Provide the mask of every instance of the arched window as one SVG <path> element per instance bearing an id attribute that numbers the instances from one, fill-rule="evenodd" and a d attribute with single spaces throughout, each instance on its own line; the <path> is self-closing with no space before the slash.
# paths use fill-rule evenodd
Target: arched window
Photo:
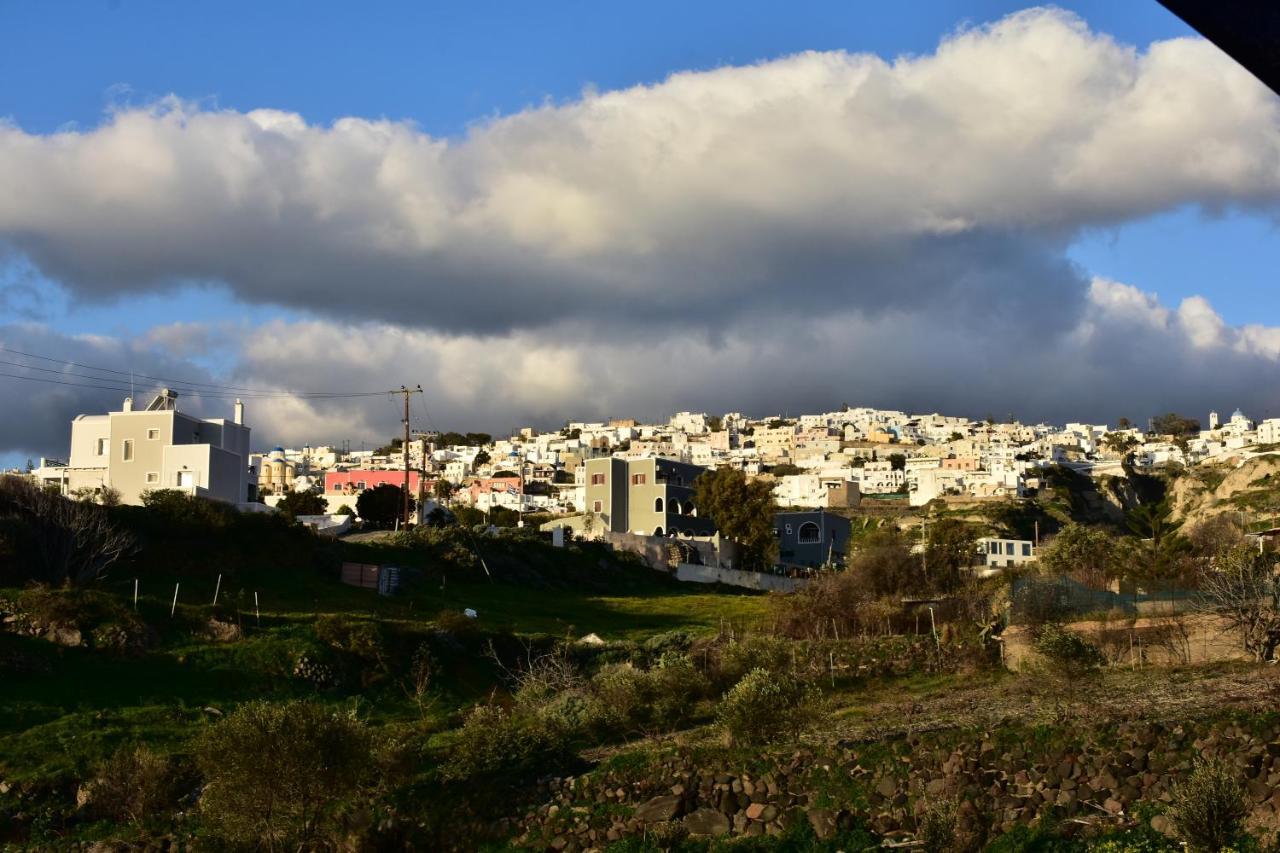
<path id="1" fill-rule="evenodd" d="M 664 502 L 662 497 L 656 497 L 654 503 L 654 511 L 661 514 L 664 510 Z"/>
<path id="2" fill-rule="evenodd" d="M 819 543 L 821 540 L 820 531 L 818 525 L 812 522 L 806 522 L 800 525 L 798 533 L 798 542 L 802 544 L 808 544 Z"/>
<path id="3" fill-rule="evenodd" d="M 668 507 L 670 513 L 678 515 L 681 513 L 681 506 L 679 500 L 673 500 L 669 502 Z"/>
<path id="4" fill-rule="evenodd" d="M 686 501 L 683 507 L 683 514 L 687 516 L 693 516 L 696 514 L 694 506 L 691 501 Z"/>
<path id="5" fill-rule="evenodd" d="M 664 536 L 664 529 L 660 526 L 655 527 L 653 535 L 659 537 Z"/>

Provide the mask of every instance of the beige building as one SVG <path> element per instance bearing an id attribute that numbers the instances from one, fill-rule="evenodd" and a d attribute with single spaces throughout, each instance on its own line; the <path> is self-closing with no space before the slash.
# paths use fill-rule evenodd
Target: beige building
<path id="1" fill-rule="evenodd" d="M 676 535 L 707 536 L 715 532 L 714 524 L 707 517 L 700 517 L 693 501 L 694 481 L 705 469 L 701 467 L 658 457 L 631 459 L 611 457 L 586 460 L 585 509 L 594 516 L 598 530 L 654 536 L 672 536 Z"/>
<path id="2" fill-rule="evenodd" d="M 143 410 L 134 409 L 132 398 L 126 398 L 121 411 L 98 415 L 78 415 L 72 422 L 70 457 L 63 481 L 68 493 L 83 489 L 115 489 L 124 503 L 139 505 L 144 491 L 159 489 L 178 489 L 193 495 L 238 504 L 248 501 L 250 429 L 243 424 L 244 404 L 236 400 L 233 420 L 196 418 L 177 411 L 177 394 L 165 389 Z"/>

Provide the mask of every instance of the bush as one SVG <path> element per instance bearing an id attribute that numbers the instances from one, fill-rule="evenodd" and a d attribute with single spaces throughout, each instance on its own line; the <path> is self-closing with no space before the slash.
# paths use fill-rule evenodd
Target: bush
<path id="1" fill-rule="evenodd" d="M 1232 769 L 1226 762 L 1216 759 L 1206 759 L 1197 762 L 1189 778 L 1173 788 L 1171 801 L 1167 814 L 1179 832 L 1195 850 L 1214 851 L 1225 849 L 1241 836 L 1244 816 L 1249 812 L 1244 792 Z"/>
<path id="2" fill-rule="evenodd" d="M 926 853 L 948 853 L 956 848 L 957 822 L 957 802 L 952 799 L 939 799 L 929 803 L 918 819 L 917 838 Z"/>
<path id="3" fill-rule="evenodd" d="M 342 806 L 357 798 L 372 762 L 370 740 L 366 727 L 351 716 L 338 714 L 320 705 L 303 701 L 276 703 L 257 701 L 245 704 L 209 729 L 198 741 L 196 751 L 197 764 L 207 782 L 199 803 L 202 814 L 213 831 L 233 844 L 246 847 L 303 848 L 318 846 L 335 839 Z"/>
<path id="4" fill-rule="evenodd" d="M 1105 663 L 1105 657 L 1098 647 L 1088 641 L 1078 634 L 1057 625 L 1050 624 L 1041 628 L 1035 637 L 1034 648 L 1052 667 L 1066 674 L 1076 675 L 1097 667 Z"/>
<path id="5" fill-rule="evenodd" d="M 716 674 L 717 682 L 727 686 L 736 685 L 751 669 L 760 668 L 773 673 L 788 672 L 792 667 L 792 645 L 782 638 L 763 636 L 750 636 L 742 640 L 728 643 L 720 650 Z"/>
<path id="6" fill-rule="evenodd" d="M 117 822 L 140 823 L 173 807 L 180 795 L 178 774 L 169 758 L 154 752 L 144 746 L 120 747 L 111 757 L 100 764 L 93 778 L 88 785 L 88 800 L 91 811 L 99 817 Z"/>
<path id="7" fill-rule="evenodd" d="M 817 715 L 818 689 L 791 676 L 772 673 L 758 667 L 750 672 L 724 696 L 717 713 L 717 719 L 734 743 L 742 744 L 758 744 L 795 736 Z"/>
<path id="8" fill-rule="evenodd" d="M 643 732 L 669 731 L 691 718 L 700 699 L 707 695 L 709 688 L 707 680 L 686 655 L 668 653 L 661 656 L 650 670 L 638 669 L 629 664 L 612 665 L 601 669 L 591 681 L 591 691 L 603 710 L 605 721 L 615 726 Z"/>
<path id="9" fill-rule="evenodd" d="M 441 777 L 447 781 L 459 781 L 503 774 L 522 774 L 545 766 L 564 757 L 568 750 L 568 734 L 537 715 L 520 712 L 514 713 L 495 705 L 482 705 L 474 708 L 461 727 L 440 771 Z"/>

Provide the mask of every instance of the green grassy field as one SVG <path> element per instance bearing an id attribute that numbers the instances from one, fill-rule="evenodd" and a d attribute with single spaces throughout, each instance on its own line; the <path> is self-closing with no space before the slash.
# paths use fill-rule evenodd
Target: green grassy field
<path id="1" fill-rule="evenodd" d="M 428 578 L 406 595 L 386 598 L 317 572 L 278 572 L 264 566 L 247 569 L 223 578 L 217 611 L 221 619 L 240 622 L 244 637 L 225 644 L 191 634 L 187 627 L 210 618 L 217 579 L 206 577 L 170 579 L 154 573 L 140 580 L 139 614 L 160 633 L 160 643 L 140 657 L 116 657 L 84 648 L 64 648 L 40 639 L 0 635 L 2 646 L 43 664 L 42 670 L 0 682 L 0 778 L 23 779 L 82 772 L 121 742 L 137 740 L 176 750 L 197 730 L 245 699 L 315 695 L 312 689 L 290 677 L 293 660 L 315 644 L 315 619 L 328 613 L 376 622 L 402 635 L 427 632 L 440 611 L 477 610 L 476 630 L 484 634 L 513 634 L 520 638 L 600 636 L 607 641 L 640 641 L 662 632 L 712 633 L 727 625 L 742 629 L 764 620 L 768 601 L 762 596 L 668 583 L 664 577 L 633 573 L 622 592 L 533 589 L 481 578 Z M 366 690 L 333 692 L 320 700 L 355 706 L 372 719 L 418 718 L 423 713 L 396 684 L 375 684 Z M 443 715 L 484 697 L 498 679 L 482 659 L 452 673 L 439 690 L 430 712 Z M 133 577 L 117 577 L 100 586 L 126 608 L 132 608 Z M 174 582 L 179 582 L 177 616 L 170 618 Z"/>

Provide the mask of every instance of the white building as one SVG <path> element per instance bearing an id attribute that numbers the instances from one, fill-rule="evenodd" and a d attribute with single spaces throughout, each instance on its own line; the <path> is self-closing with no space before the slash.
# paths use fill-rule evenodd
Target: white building
<path id="1" fill-rule="evenodd" d="M 141 495 L 148 490 L 177 489 L 192 495 L 238 504 L 248 502 L 250 429 L 243 424 L 244 406 L 238 399 L 234 405 L 234 420 L 197 418 L 177 411 L 177 394 L 164 388 L 144 410 L 135 410 L 132 398 L 126 398 L 121 411 L 98 415 L 78 415 L 72 422 L 70 457 L 63 480 L 67 494 L 84 488 L 117 490 L 123 503 L 141 505 Z"/>
<path id="2" fill-rule="evenodd" d="M 984 564 L 989 567 L 1012 567 L 1019 566 L 1035 561 L 1037 556 L 1033 541 L 1027 540 L 1014 540 L 989 537 L 983 537 L 978 540 L 979 553 L 983 558 Z"/>

